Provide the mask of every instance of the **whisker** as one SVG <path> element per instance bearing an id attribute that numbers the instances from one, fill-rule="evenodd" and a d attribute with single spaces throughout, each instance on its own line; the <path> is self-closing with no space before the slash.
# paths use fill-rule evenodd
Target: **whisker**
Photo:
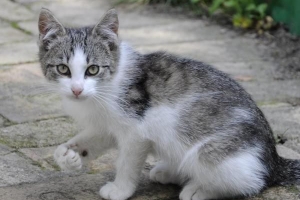
<path id="1" fill-rule="evenodd" d="M 101 102 L 102 101 L 99 101 L 96 97 L 92 96 L 92 99 L 96 101 L 95 104 L 96 102 L 100 104 L 100 105 L 105 111 L 106 113 L 107 111 L 105 107 Z"/>
<path id="2" fill-rule="evenodd" d="M 110 106 L 115 110 L 117 110 L 116 106 L 122 110 L 124 114 L 126 114 L 125 110 L 120 106 L 116 103 L 107 97 L 99 95 L 96 95 L 96 97 L 98 97 L 102 99 L 108 106 Z"/>
<path id="3" fill-rule="evenodd" d="M 101 91 L 97 90 L 97 93 L 104 95 L 108 95 L 115 98 L 117 100 L 119 100 L 123 102 L 124 103 L 126 104 L 124 105 L 129 105 L 129 103 L 123 99 L 122 99 L 116 95 L 109 93 L 103 93 L 106 91 Z"/>

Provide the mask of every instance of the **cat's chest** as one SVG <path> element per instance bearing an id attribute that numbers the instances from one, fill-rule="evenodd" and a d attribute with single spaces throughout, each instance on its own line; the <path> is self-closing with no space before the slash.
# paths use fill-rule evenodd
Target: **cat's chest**
<path id="1" fill-rule="evenodd" d="M 73 118 L 81 125 L 85 127 L 93 127 L 96 129 L 102 130 L 106 132 L 118 132 L 133 126 L 132 122 L 127 118 L 121 115 L 121 113 L 117 110 L 115 110 L 105 106 L 99 106 L 94 104 L 90 102 L 73 102 L 66 100 L 63 102 L 63 106 L 67 114 Z"/>

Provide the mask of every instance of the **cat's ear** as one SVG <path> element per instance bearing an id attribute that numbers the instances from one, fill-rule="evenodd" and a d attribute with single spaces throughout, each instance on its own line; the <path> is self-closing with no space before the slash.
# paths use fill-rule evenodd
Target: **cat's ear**
<path id="1" fill-rule="evenodd" d="M 100 22 L 94 27 L 92 33 L 95 34 L 103 34 L 103 32 L 110 32 L 110 34 L 113 34 L 118 35 L 119 22 L 118 19 L 117 11 L 114 9 L 110 9 L 102 18 Z"/>
<path id="2" fill-rule="evenodd" d="M 40 39 L 42 40 L 46 40 L 51 37 L 54 36 L 61 36 L 66 34 L 66 31 L 62 24 L 55 18 L 51 11 L 47 10 L 49 9 L 42 8 L 39 16 L 38 29 L 39 27 Z"/>

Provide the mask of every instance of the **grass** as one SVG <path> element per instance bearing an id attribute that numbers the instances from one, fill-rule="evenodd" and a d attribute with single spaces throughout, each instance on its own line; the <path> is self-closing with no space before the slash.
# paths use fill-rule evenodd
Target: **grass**
<path id="1" fill-rule="evenodd" d="M 11 22 L 10 24 L 12 28 L 19 30 L 28 35 L 33 35 L 30 31 L 26 30 L 19 26 L 20 25 L 16 22 Z"/>

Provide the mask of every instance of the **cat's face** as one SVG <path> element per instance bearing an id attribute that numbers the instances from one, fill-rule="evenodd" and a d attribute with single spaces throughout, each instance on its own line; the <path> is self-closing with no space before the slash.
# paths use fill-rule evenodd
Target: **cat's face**
<path id="1" fill-rule="evenodd" d="M 40 15 L 39 24 L 40 37 L 39 46 L 40 44 L 39 55 L 42 69 L 45 77 L 53 83 L 52 85 L 57 88 L 62 95 L 74 100 L 83 100 L 94 96 L 98 93 L 109 89 L 108 85 L 114 77 L 117 68 L 119 56 L 117 32 L 118 28 L 118 20 L 116 12 L 111 9 L 95 27 L 77 28 L 65 28 L 57 20 L 50 11 L 43 8 Z"/>

